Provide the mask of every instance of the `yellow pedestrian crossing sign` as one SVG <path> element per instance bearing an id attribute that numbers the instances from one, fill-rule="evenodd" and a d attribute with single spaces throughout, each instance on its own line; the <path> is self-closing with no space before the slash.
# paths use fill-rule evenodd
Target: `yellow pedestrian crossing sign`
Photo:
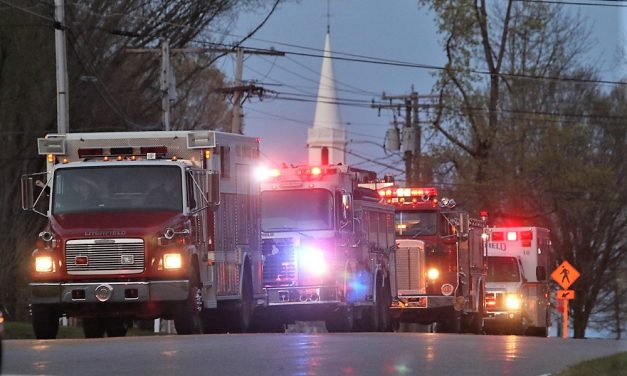
<path id="1" fill-rule="evenodd" d="M 561 286 L 563 290 L 568 290 L 569 287 L 579 278 L 580 274 L 569 262 L 565 260 L 552 272 L 551 277 L 556 282 Z"/>

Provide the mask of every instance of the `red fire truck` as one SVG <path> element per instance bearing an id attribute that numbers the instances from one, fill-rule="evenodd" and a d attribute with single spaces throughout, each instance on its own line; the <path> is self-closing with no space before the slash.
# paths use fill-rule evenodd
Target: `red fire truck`
<path id="1" fill-rule="evenodd" d="M 48 217 L 48 224 L 40 234 L 32 258 L 31 306 L 34 331 L 38 339 L 56 338 L 60 316 L 81 318 L 86 337 L 123 336 L 133 319 L 172 319 L 179 335 L 216 330 L 246 331 L 251 319 L 255 294 L 261 295 L 261 265 L 258 188 L 253 172 L 259 156 L 259 145 L 255 138 L 211 131 L 167 131 L 163 132 L 76 133 L 62 135 L 52 134 L 38 140 L 39 153 L 47 157 L 47 172 L 22 176 L 22 207 Z"/>
<path id="2" fill-rule="evenodd" d="M 486 261 L 483 231 L 483 221 L 469 218 L 468 213 L 456 209 L 454 200 L 445 198 L 439 199 L 436 188 L 406 188 L 389 187 L 378 190 L 383 200 L 396 208 L 395 220 L 398 245 L 396 260 L 397 289 L 391 308 L 391 314 L 396 328 L 402 323 L 436 324 L 435 330 L 441 332 L 457 332 L 461 331 L 479 333 L 482 329 L 486 272 Z"/>
<path id="3" fill-rule="evenodd" d="M 284 321 L 301 320 L 325 320 L 329 331 L 376 330 L 384 331 L 391 328 L 388 309 L 394 289 L 394 207 L 380 202 L 377 192 L 358 185 L 376 178 L 375 173 L 340 165 L 304 166 L 271 170 L 271 177 L 261 184 L 261 216 L 263 263 L 263 283 L 267 310 Z"/>

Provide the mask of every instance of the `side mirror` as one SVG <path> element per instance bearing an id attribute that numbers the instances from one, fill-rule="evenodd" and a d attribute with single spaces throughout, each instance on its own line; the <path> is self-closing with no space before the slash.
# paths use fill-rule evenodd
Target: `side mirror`
<path id="1" fill-rule="evenodd" d="M 546 268 L 543 266 L 537 266 L 536 269 L 536 277 L 538 281 L 545 281 L 547 277 Z"/>
<path id="2" fill-rule="evenodd" d="M 21 188 L 22 210 L 34 210 L 33 183 L 33 177 L 25 175 L 21 179 Z"/>

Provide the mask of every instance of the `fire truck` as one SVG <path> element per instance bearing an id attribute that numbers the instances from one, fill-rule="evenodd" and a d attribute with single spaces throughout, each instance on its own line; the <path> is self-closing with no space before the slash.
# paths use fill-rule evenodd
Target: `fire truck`
<path id="1" fill-rule="evenodd" d="M 359 330 L 380 331 L 392 330 L 388 310 L 394 285 L 394 208 L 380 202 L 377 191 L 358 186 L 376 178 L 376 173 L 341 165 L 291 167 L 270 170 L 271 176 L 261 184 L 261 226 L 262 236 L 264 305 L 273 316 L 287 322 L 294 320 L 324 320 L 329 331 L 355 331 Z"/>
<path id="2" fill-rule="evenodd" d="M 488 273 L 486 283 L 486 315 L 484 319 L 484 326 L 487 333 L 522 334 L 547 337 L 551 322 L 550 317 L 549 284 L 547 278 L 547 269 L 550 265 L 550 233 L 548 229 L 536 227 L 494 227 L 486 229 L 490 239 L 487 244 L 488 260 Z"/>
<path id="3" fill-rule="evenodd" d="M 426 325 L 438 332 L 466 332 L 481 333 L 484 310 L 484 301 L 486 274 L 486 263 L 483 235 L 484 221 L 470 218 L 468 213 L 457 209 L 454 199 L 439 198 L 436 188 L 402 188 L 391 186 L 378 190 L 382 199 L 396 208 L 395 221 L 398 246 L 396 257 L 396 280 L 397 289 L 390 309 L 394 325 L 398 329 L 401 323 L 414 323 Z"/>
<path id="4" fill-rule="evenodd" d="M 217 330 L 246 331 L 250 323 L 256 294 L 261 294 L 261 262 L 259 216 L 259 186 L 253 173 L 259 157 L 259 144 L 255 138 L 212 131 L 158 131 L 152 132 L 88 133 L 52 134 L 38 140 L 39 154 L 46 156 L 47 172 L 22 176 L 22 207 L 48 217 L 47 225 L 39 235 L 32 257 L 30 291 L 32 322 L 37 339 L 56 338 L 60 316 L 82 319 L 85 337 L 124 336 L 132 320 L 171 319 L 178 334 L 190 334 Z"/>

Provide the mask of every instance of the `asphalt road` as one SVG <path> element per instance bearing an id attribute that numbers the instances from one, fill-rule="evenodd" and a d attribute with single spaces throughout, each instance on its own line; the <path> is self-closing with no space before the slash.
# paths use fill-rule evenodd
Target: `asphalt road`
<path id="1" fill-rule="evenodd" d="M 348 333 L 344 334 L 260 334 L 173 336 L 48 340 L 5 340 L 3 374 L 8 375 L 209 375 L 400 375 L 547 375 L 584 360 L 627 351 L 627 341 L 603 340 L 584 340 L 530 337 L 417 333 Z"/>

